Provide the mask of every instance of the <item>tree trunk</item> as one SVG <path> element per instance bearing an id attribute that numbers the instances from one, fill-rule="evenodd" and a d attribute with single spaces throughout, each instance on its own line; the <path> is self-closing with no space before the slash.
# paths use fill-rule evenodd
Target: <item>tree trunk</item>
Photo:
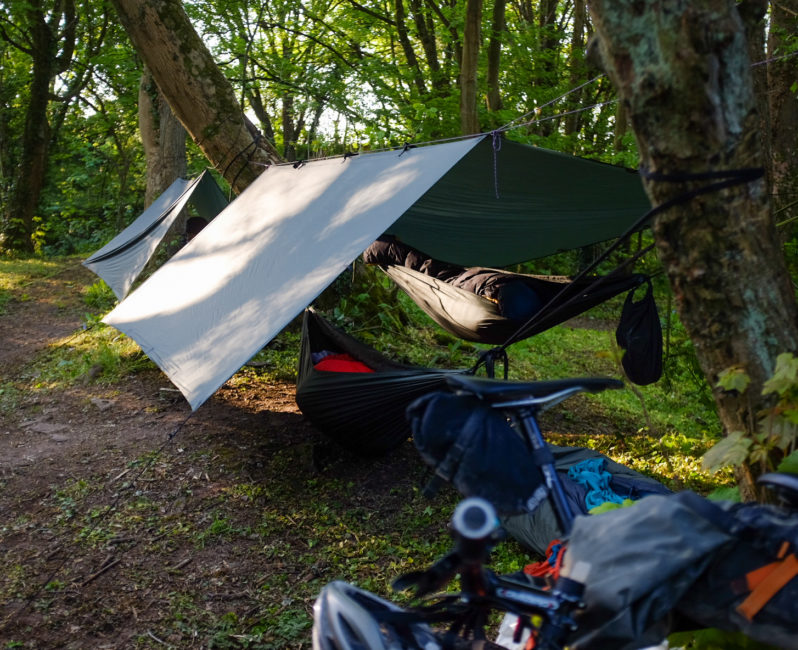
<path id="1" fill-rule="evenodd" d="M 798 150 L 795 145 L 798 134 L 798 100 L 793 86 L 796 82 L 795 58 L 778 58 L 787 52 L 787 47 L 798 29 L 798 0 L 783 0 L 777 3 L 771 3 L 772 8 L 768 47 L 768 55 L 774 59 L 767 64 L 768 93 L 770 114 L 769 135 L 772 157 L 771 179 L 777 218 L 778 222 L 796 218 L 798 213 Z"/>
<path id="2" fill-rule="evenodd" d="M 759 167 L 763 164 L 744 26 L 732 0 L 592 0 L 590 7 L 604 65 L 626 107 L 637 139 L 643 168 L 653 173 L 684 179 L 686 175 Z M 740 366 L 752 380 L 745 395 L 714 390 L 719 413 L 725 432 L 756 430 L 756 413 L 767 404 L 761 394 L 762 383 L 772 374 L 777 354 L 798 348 L 797 308 L 775 232 L 766 185 L 762 178 L 701 195 L 680 203 L 657 216 L 653 225 L 658 252 L 666 270 L 682 321 L 695 345 L 697 356 L 707 379 L 714 387 L 720 372 L 732 366 Z M 643 182 L 653 205 L 659 205 L 713 181 L 671 182 L 655 178 Z M 748 500 L 756 495 L 751 475 L 743 470 L 740 475 L 742 495 Z"/>
<path id="3" fill-rule="evenodd" d="M 476 102 L 478 63 L 481 36 L 480 32 L 482 8 L 482 0 L 467 0 L 460 77 L 460 112 L 461 132 L 465 135 L 480 133 Z"/>
<path id="4" fill-rule="evenodd" d="M 426 95 L 426 88 L 416 55 L 408 34 L 406 22 L 406 16 L 404 4 L 404 0 L 394 0 L 394 7 L 395 11 L 394 16 L 398 38 L 413 78 L 413 81 L 420 96 Z"/>
<path id="5" fill-rule="evenodd" d="M 272 145 L 264 140 L 244 114 L 231 85 L 215 63 L 210 53 L 194 29 L 179 0 L 113 0 L 121 23 L 174 113 L 209 160 L 238 193 L 247 187 L 264 169 L 262 165 L 279 161 L 279 156 Z"/>
<path id="6" fill-rule="evenodd" d="M 187 170 L 186 145 L 186 131 L 174 115 L 146 67 L 142 75 L 139 93 L 139 126 L 146 162 L 146 172 L 147 182 L 145 196 L 145 207 L 149 205 L 179 177 L 185 177 Z"/>
<path id="7" fill-rule="evenodd" d="M 501 57 L 502 35 L 506 30 L 506 0 L 495 0 L 494 4 L 490 40 L 488 47 L 488 65 L 486 82 L 488 87 L 487 98 L 487 107 L 489 111 L 494 112 L 502 109 L 502 104 L 499 79 L 501 64 Z"/>
<path id="8" fill-rule="evenodd" d="M 35 217 L 46 175 L 51 131 L 47 113 L 50 100 L 50 86 L 55 76 L 67 68 L 72 59 L 76 36 L 74 0 L 69 0 L 56 6 L 50 15 L 46 15 L 44 4 L 39 0 L 32 0 L 25 10 L 29 33 L 27 54 L 32 58 L 32 72 L 21 147 L 21 154 L 3 219 L 3 237 L 0 246 L 32 253 L 35 247 Z M 61 22 L 67 25 L 61 30 Z"/>
<path id="9" fill-rule="evenodd" d="M 581 81 L 584 81 L 587 68 L 584 58 L 586 22 L 586 11 L 585 0 L 574 0 L 573 6 L 574 10 L 569 60 L 569 85 L 573 88 L 577 87 Z M 568 103 L 569 109 L 575 111 L 565 118 L 565 135 L 576 134 L 579 130 L 581 113 L 577 109 L 581 107 L 583 92 L 577 91 L 569 94 Z"/>

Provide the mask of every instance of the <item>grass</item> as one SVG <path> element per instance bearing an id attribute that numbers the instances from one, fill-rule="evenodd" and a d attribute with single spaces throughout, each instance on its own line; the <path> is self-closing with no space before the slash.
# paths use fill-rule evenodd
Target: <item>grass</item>
<path id="1" fill-rule="evenodd" d="M 156 457 L 146 454 L 130 462 L 131 476 L 147 465 L 151 482 L 132 486 L 121 480 L 109 497 L 105 476 L 84 475 L 53 482 L 51 497 L 40 506 L 50 512 L 49 528 L 89 554 L 133 538 L 146 554 L 171 558 L 157 575 L 132 566 L 127 577 L 132 589 L 158 594 L 157 608 L 164 612 L 157 627 L 139 635 L 136 648 L 197 645 L 213 648 L 307 648 L 311 623 L 308 607 L 324 584 L 341 577 L 384 596 L 391 595 L 390 582 L 400 574 L 428 565 L 450 548 L 446 525 L 459 496 L 449 487 L 433 502 L 420 494 L 428 471 L 416 463 L 401 477 L 386 475 L 382 481 L 396 481 L 381 500 L 374 497 L 369 483 L 381 470 L 381 464 L 354 463 L 338 457 L 331 471 L 320 473 L 307 467 L 308 449 L 300 445 L 269 446 L 256 436 L 249 451 L 239 447 L 239 441 L 219 439 L 191 451 Z M 689 487 L 705 493 L 730 483 L 729 475 L 708 476 L 700 470 L 700 456 L 721 430 L 705 386 L 693 379 L 687 354 L 668 366 L 669 376 L 654 385 L 573 398 L 547 415 L 553 443 L 594 447 L 618 461 L 677 487 Z M 133 341 L 97 320 L 116 300 L 102 283 L 94 283 L 83 292 L 92 328 L 69 337 L 33 359 L 18 381 L 0 383 L 0 409 L 13 409 L 23 393 L 45 393 L 81 384 L 120 385 L 131 374 L 155 368 Z M 329 316 L 390 357 L 423 366 L 470 367 L 485 346 L 461 342 L 437 329 L 400 294 L 398 307 L 389 304 L 385 318 L 368 317 L 368 296 Z M 511 347 L 510 377 L 518 379 L 545 379 L 582 375 L 621 376 L 613 344 L 613 332 L 600 328 L 613 309 L 605 306 L 585 328 L 557 327 Z M 299 333 L 288 327 L 230 381 L 236 389 L 295 379 Z M 0 288 L 19 299 L 28 281 L 58 271 L 58 264 L 35 261 L 0 262 Z M 516 571 L 531 558 L 511 540 L 496 550 L 493 567 L 498 572 Z M 17 562 L 6 569 L 11 577 L 0 591 L 0 601 L 22 593 L 31 569 Z M 73 576 L 70 568 L 47 585 L 47 599 L 67 597 Z M 245 576 L 248 608 L 222 599 Z M 19 534 L 32 523 L 22 516 L 1 526 L 6 534 Z M 241 558 L 255 559 L 252 575 L 235 576 L 236 566 Z M 263 465 L 254 479 L 251 472 L 252 448 Z M 107 515 L 104 508 L 120 492 L 124 498 Z M 390 596 L 407 603 L 407 595 Z"/>

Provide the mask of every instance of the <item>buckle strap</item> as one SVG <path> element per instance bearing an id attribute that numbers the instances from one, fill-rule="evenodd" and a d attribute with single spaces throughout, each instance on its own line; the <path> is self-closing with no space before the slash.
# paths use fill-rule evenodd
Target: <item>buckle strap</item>
<path id="1" fill-rule="evenodd" d="M 744 617 L 749 621 L 787 584 L 798 575 L 798 557 L 792 553 L 782 559 L 762 567 L 747 574 L 746 579 L 753 588 L 748 596 L 736 609 Z"/>

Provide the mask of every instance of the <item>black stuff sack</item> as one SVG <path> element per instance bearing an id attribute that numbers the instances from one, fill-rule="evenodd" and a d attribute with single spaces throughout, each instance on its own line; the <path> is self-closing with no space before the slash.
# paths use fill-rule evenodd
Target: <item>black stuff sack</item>
<path id="1" fill-rule="evenodd" d="M 645 295 L 638 301 L 634 301 L 635 289 L 629 293 L 624 304 L 616 334 L 616 341 L 625 352 L 622 361 L 622 365 L 629 380 L 638 385 L 646 385 L 656 382 L 662 376 L 662 356 L 663 352 L 662 329 L 653 293 L 653 288 L 650 280 L 648 280 Z"/>
<path id="2" fill-rule="evenodd" d="M 491 502 L 500 514 L 514 514 L 533 511 L 544 495 L 542 472 L 534 463 L 532 451 L 502 412 L 492 408 L 472 395 L 457 395 L 447 392 L 433 392 L 414 401 L 407 409 L 407 416 L 410 423 L 414 442 L 425 462 L 435 469 L 437 477 L 451 483 L 464 496 L 479 496 Z"/>

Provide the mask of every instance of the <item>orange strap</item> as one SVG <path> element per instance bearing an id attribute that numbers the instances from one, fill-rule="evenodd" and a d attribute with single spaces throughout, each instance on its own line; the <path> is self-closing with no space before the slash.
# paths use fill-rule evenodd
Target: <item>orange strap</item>
<path id="1" fill-rule="evenodd" d="M 748 573 L 746 577 L 751 592 L 741 604 L 737 607 L 737 611 L 749 621 L 791 580 L 798 575 L 798 559 L 794 552 L 779 561 L 766 565 Z"/>
<path id="2" fill-rule="evenodd" d="M 559 539 L 554 539 L 549 544 L 546 551 L 546 559 L 539 562 L 526 565 L 522 571 L 526 574 L 535 577 L 545 577 L 551 575 L 554 579 L 558 578 L 566 547 Z M 556 553 L 556 556 L 552 556 Z"/>

